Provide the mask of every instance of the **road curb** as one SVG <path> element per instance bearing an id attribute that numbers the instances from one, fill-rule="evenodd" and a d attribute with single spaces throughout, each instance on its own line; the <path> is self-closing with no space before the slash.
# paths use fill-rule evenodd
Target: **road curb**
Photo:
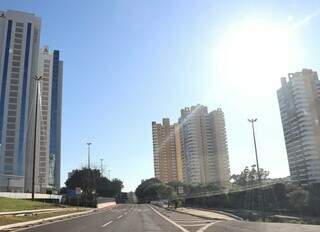
<path id="1" fill-rule="evenodd" d="M 167 209 L 167 210 L 180 213 L 188 215 L 194 216 L 205 219 L 214 220 L 225 221 L 229 221 L 226 219 L 218 218 L 203 216 L 204 215 L 199 215 L 191 213 L 181 211 L 177 210 Z"/>
<path id="2" fill-rule="evenodd" d="M 197 209 L 204 211 L 212 212 L 222 214 L 230 217 L 240 221 L 243 221 L 244 219 L 240 217 L 230 213 L 222 211 L 216 210 L 204 209 L 198 208 L 194 208 Z"/>
<path id="3" fill-rule="evenodd" d="M 98 209 L 93 209 L 91 210 L 90 210 L 82 212 L 73 213 L 62 215 L 46 218 L 30 221 L 26 222 L 22 222 L 18 223 L 10 224 L 2 226 L 0 226 L 0 231 L 4 231 L 9 229 L 13 229 L 13 228 L 17 229 L 29 226 L 31 226 L 45 223 L 46 222 L 53 222 L 67 218 L 76 217 L 74 216 L 79 216 L 91 213 L 97 210 Z"/>
<path id="4" fill-rule="evenodd" d="M 56 212 L 66 210 L 65 208 L 50 208 L 48 209 L 44 209 L 28 210 L 15 211 L 7 212 L 0 212 L 0 216 L 8 216 L 12 215 L 27 214 L 37 213 L 46 212 L 52 212 L 50 211 Z"/>

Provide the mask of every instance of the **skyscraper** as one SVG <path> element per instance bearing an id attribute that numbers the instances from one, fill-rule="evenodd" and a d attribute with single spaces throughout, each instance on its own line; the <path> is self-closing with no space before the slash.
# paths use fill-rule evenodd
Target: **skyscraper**
<path id="1" fill-rule="evenodd" d="M 177 150 L 176 146 L 179 145 L 179 133 L 177 125 L 170 125 L 170 121 L 168 118 L 164 118 L 162 124 L 157 124 L 156 122 L 152 122 L 153 147 L 154 161 L 154 165 L 155 177 L 166 183 L 173 181 L 182 181 L 182 169 L 181 154 L 179 154 L 179 146 Z"/>
<path id="2" fill-rule="evenodd" d="M 165 118 L 162 125 L 155 122 L 152 123 L 153 139 L 153 149 L 154 159 L 155 177 L 165 182 L 175 181 L 178 180 L 190 185 L 207 184 L 213 183 L 220 187 L 227 187 L 229 180 L 230 173 L 229 168 L 229 161 L 224 116 L 221 108 L 208 113 L 207 107 L 200 105 L 190 107 L 181 110 L 181 116 L 178 123 L 171 125 L 169 119 Z"/>
<path id="3" fill-rule="evenodd" d="M 61 109 L 62 87 L 62 72 L 63 64 L 59 57 L 59 51 L 50 52 L 47 46 L 46 46 L 40 50 L 38 68 L 38 75 L 43 76 L 40 82 L 39 95 L 39 103 L 37 118 L 37 136 L 35 176 L 36 190 L 42 192 L 48 189 L 59 189 L 60 185 L 60 151 L 61 129 Z M 30 189 L 32 185 L 28 185 Z"/>
<path id="4" fill-rule="evenodd" d="M 184 165 L 184 182 L 193 185 L 213 183 L 220 187 L 227 187 L 230 175 L 229 164 L 229 159 L 226 134 L 224 118 L 224 114 L 220 108 L 209 113 L 206 106 L 201 105 L 197 105 L 189 108 L 182 109 L 179 121 L 180 127 L 182 154 Z"/>
<path id="5" fill-rule="evenodd" d="M 34 95 L 35 83 L 32 78 L 37 72 L 37 68 L 39 49 L 40 25 L 41 23 L 40 18 L 32 14 L 14 11 L 1 11 L 0 14 L 0 142 L 1 146 L 0 151 L 0 191 L 23 191 L 27 164 L 30 158 L 26 155 L 29 149 L 31 128 L 32 122 L 32 109 L 34 102 Z"/>
<path id="6" fill-rule="evenodd" d="M 319 123 L 320 117 L 320 82 L 317 73 L 308 69 L 303 69 L 302 72 L 289 73 L 288 80 L 285 77 L 281 78 L 281 87 L 277 92 L 281 116 L 289 165 L 290 173 L 292 181 L 298 182 L 304 184 L 320 182 L 320 127 Z"/>

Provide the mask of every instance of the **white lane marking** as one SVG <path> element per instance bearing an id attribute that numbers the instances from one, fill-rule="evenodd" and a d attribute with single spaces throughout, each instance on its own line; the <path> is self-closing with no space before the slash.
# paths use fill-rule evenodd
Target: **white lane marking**
<path id="1" fill-rule="evenodd" d="M 104 227 L 105 227 L 112 223 L 113 221 L 112 220 L 108 222 L 105 224 L 101 226 Z"/>
<path id="2" fill-rule="evenodd" d="M 188 222 L 193 223 L 205 223 L 214 222 L 211 220 L 174 220 L 175 222 L 188 223 Z"/>
<path id="3" fill-rule="evenodd" d="M 123 215 L 121 215 L 116 218 L 119 219 L 123 217 Z"/>
<path id="4" fill-rule="evenodd" d="M 217 221 L 213 222 L 209 224 L 208 224 L 205 226 L 197 230 L 196 232 L 203 232 L 208 228 L 214 224 L 221 222 L 222 221 Z"/>
<path id="5" fill-rule="evenodd" d="M 208 224 L 179 224 L 182 226 L 188 227 L 188 226 L 192 227 L 193 226 L 195 227 L 200 226 L 204 226 Z"/>
<path id="6" fill-rule="evenodd" d="M 148 205 L 153 211 L 166 220 L 178 228 L 182 231 L 185 232 L 190 232 L 184 228 L 170 219 L 165 216 L 152 207 L 153 206 Z"/>

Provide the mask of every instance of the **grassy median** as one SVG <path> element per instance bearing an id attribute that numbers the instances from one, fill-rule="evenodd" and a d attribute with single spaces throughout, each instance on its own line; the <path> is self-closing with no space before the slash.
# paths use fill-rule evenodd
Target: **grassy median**
<path id="1" fill-rule="evenodd" d="M 41 219 L 58 216 L 72 213 L 81 212 L 86 210 L 88 209 L 83 209 L 79 208 L 79 209 L 74 208 L 70 208 L 62 211 L 56 212 L 47 212 L 39 213 L 31 215 L 27 215 L 9 216 L 0 216 L 0 226 L 10 224 L 29 221 Z"/>
<path id="2" fill-rule="evenodd" d="M 18 199 L 8 198 L 0 197 L 0 212 L 7 212 L 16 211 L 27 210 L 40 209 L 44 209 L 60 207 L 59 205 L 41 202 L 28 200 Z"/>

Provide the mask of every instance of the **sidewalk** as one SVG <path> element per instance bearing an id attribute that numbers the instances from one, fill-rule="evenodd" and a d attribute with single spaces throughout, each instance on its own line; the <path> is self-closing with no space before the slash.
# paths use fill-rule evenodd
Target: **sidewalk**
<path id="1" fill-rule="evenodd" d="M 202 217 L 207 219 L 220 220 L 237 220 L 236 218 L 223 214 L 211 211 L 203 210 L 188 208 L 177 208 L 176 211 L 178 212 L 187 214 L 195 216 Z"/>

